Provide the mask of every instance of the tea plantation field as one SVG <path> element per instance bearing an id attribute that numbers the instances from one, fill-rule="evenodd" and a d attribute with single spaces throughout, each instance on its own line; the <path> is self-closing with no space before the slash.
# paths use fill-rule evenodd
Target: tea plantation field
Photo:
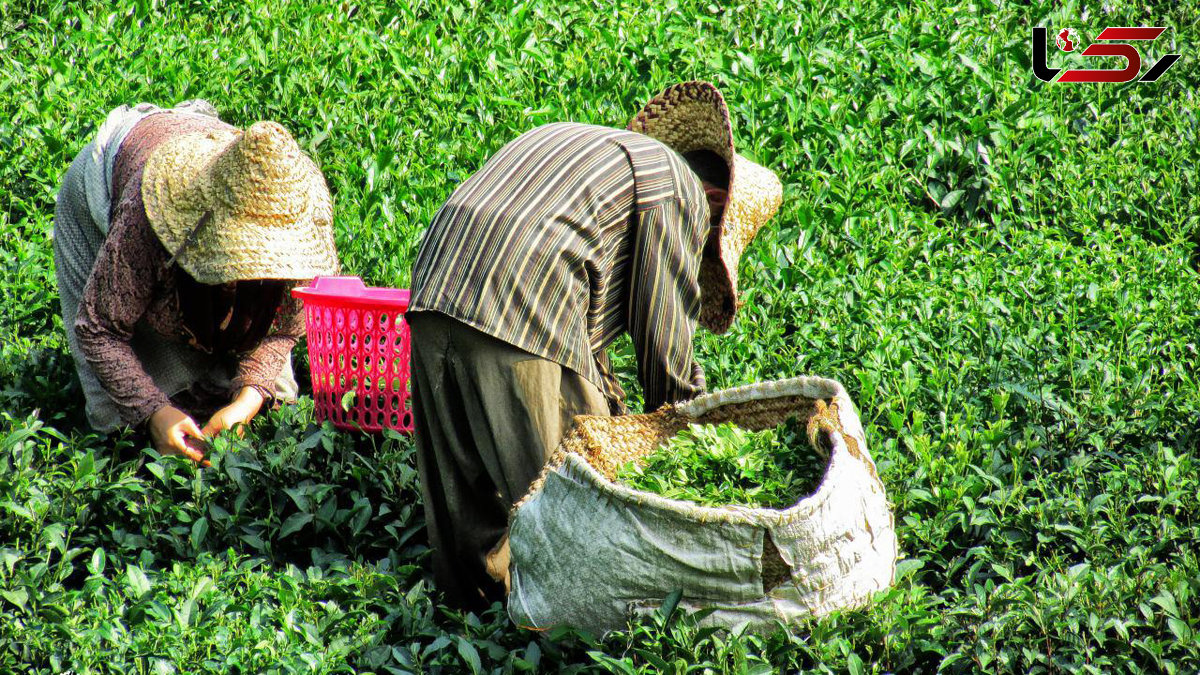
<path id="1" fill-rule="evenodd" d="M 1196 672 L 1200 667 L 1200 354 L 1200 247 L 1200 15 L 1190 3 L 811 0 L 613 2 L 517 0 L 311 2 L 198 0 L 53 3 L 0 2 L 0 672 L 146 673 L 407 672 Z M 699 335 L 698 356 L 714 388 L 803 374 L 835 377 L 852 392 L 894 508 L 902 556 L 895 585 L 868 607 L 758 636 L 698 629 L 688 617 L 665 611 L 604 639 L 569 631 L 538 635 L 511 626 L 498 607 L 477 617 L 444 609 L 427 578 L 425 532 L 411 448 L 404 437 L 361 438 L 313 424 L 310 399 L 264 418 L 244 440 L 218 438 L 211 470 L 157 455 L 132 432 L 101 437 L 88 431 L 58 312 L 50 239 L 57 182 L 110 108 L 125 103 L 206 98 L 234 125 L 270 118 L 286 125 L 323 169 L 334 196 L 337 239 L 345 270 L 378 285 L 405 286 L 420 234 L 444 198 L 506 141 L 535 125 L 564 119 L 622 127 L 649 96 L 684 79 L 709 79 L 727 93 L 742 151 L 780 172 L 785 204 L 742 261 L 746 306 L 727 336 Z M 1156 83 L 1049 85 L 1033 78 L 1030 27 L 1075 28 L 1086 44 L 1105 26 L 1166 26 L 1156 43 L 1139 43 L 1145 69 L 1167 52 L 1183 58 Z M 1119 68 L 1119 60 L 1065 53 L 1049 45 L 1050 67 Z M 619 345 L 617 361 L 632 378 L 631 351 Z"/>

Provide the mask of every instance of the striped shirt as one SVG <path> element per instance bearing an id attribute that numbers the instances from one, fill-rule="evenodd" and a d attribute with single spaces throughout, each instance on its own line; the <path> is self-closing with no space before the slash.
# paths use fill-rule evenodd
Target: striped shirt
<path id="1" fill-rule="evenodd" d="M 692 340 L 700 309 L 699 265 L 709 229 L 709 207 L 699 180 L 677 153 L 650 137 L 627 131 L 568 122 L 537 127 L 506 145 L 475 174 L 459 186 L 435 216 L 422 241 L 413 270 L 412 311 L 439 311 L 508 343 L 576 371 L 601 389 L 615 412 L 623 411 L 623 393 L 611 371 L 605 348 L 625 330 L 632 338 L 647 410 L 698 395 L 704 388 L 703 373 L 693 360 Z"/>

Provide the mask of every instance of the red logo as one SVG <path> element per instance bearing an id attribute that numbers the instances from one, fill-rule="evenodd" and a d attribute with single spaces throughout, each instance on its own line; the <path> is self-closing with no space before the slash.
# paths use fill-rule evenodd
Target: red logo
<path id="1" fill-rule="evenodd" d="M 1142 63 L 1141 53 L 1133 45 L 1118 41 L 1136 41 L 1153 42 L 1165 31 L 1166 27 L 1107 27 L 1096 37 L 1096 41 L 1107 41 L 1113 44 L 1091 44 L 1081 52 L 1081 56 L 1120 56 L 1125 62 L 1125 68 L 1111 70 L 1095 69 L 1070 69 L 1063 72 L 1056 82 L 1075 83 L 1089 83 L 1128 82 L 1136 79 L 1140 82 L 1154 82 L 1180 58 L 1180 54 L 1167 54 L 1153 64 L 1147 73 L 1138 79 Z M 1052 82 L 1062 69 L 1046 67 L 1047 28 L 1035 27 L 1033 31 L 1032 50 L 1032 65 L 1035 75 L 1043 81 Z M 1074 29 L 1066 28 L 1056 34 L 1056 44 L 1064 52 L 1073 52 L 1078 42 L 1078 36 Z"/>
<path id="2" fill-rule="evenodd" d="M 1075 45 L 1078 41 L 1078 37 L 1074 29 L 1066 28 L 1059 32 L 1056 38 L 1056 44 L 1063 52 L 1071 52 L 1075 50 Z"/>

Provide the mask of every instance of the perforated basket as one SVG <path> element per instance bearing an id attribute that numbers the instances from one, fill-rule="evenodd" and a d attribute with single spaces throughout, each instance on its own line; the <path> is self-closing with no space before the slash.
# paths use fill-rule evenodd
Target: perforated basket
<path id="1" fill-rule="evenodd" d="M 391 428 L 408 434 L 412 429 L 412 416 L 409 404 L 410 342 L 409 328 L 403 317 L 409 303 L 409 290 L 366 287 L 360 278 L 351 276 L 317 277 L 311 286 L 294 289 L 292 294 L 304 302 L 308 351 L 317 420 L 329 420 L 338 428 L 376 432 Z M 354 393 L 343 408 L 343 401 L 349 391 Z"/>

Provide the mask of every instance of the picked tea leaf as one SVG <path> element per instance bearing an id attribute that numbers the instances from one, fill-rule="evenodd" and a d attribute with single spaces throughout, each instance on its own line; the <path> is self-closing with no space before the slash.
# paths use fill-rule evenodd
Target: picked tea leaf
<path id="1" fill-rule="evenodd" d="M 820 486 L 828 462 L 810 446 L 805 429 L 794 417 L 783 424 L 763 431 L 751 432 L 729 423 L 717 425 L 691 425 L 639 462 L 630 462 L 618 469 L 616 480 L 633 488 L 661 495 L 668 498 L 692 501 L 705 506 L 742 505 L 761 508 L 788 508 Z"/>

